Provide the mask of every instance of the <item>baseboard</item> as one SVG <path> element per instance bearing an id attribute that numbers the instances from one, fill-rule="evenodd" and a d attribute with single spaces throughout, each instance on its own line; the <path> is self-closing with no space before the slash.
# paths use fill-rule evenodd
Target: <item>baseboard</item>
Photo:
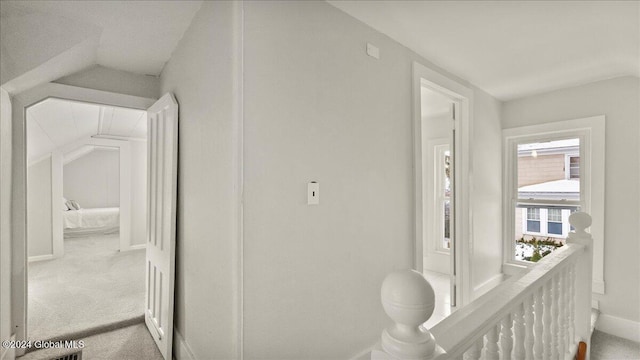
<path id="1" fill-rule="evenodd" d="M 125 249 L 121 249 L 121 251 L 128 251 L 144 249 L 146 248 L 146 243 L 141 244 L 131 245 L 129 247 Z"/>
<path id="2" fill-rule="evenodd" d="M 7 347 L 1 346 L 3 347 L 0 347 L 2 349 L 2 353 L 0 355 L 0 360 L 11 360 L 15 359 L 15 348 L 11 347 Z M 11 341 L 15 341 L 15 334 L 13 334 L 10 338 L 9 340 Z"/>
<path id="3" fill-rule="evenodd" d="M 495 275 L 479 285 L 474 288 L 473 299 L 476 299 L 489 291 L 501 283 L 504 279 L 504 274 L 500 273 Z"/>
<path id="4" fill-rule="evenodd" d="M 176 360 L 196 360 L 196 358 L 188 345 L 183 337 L 178 330 L 174 326 L 174 335 L 173 358 Z"/>
<path id="5" fill-rule="evenodd" d="M 596 329 L 603 332 L 623 338 L 637 342 L 640 342 L 640 322 L 637 322 L 601 313 L 596 324 Z"/>
<path id="6" fill-rule="evenodd" d="M 32 262 L 48 260 L 54 259 L 56 257 L 52 254 L 46 254 L 48 255 L 30 256 L 28 258 L 28 262 Z"/>
<path id="7" fill-rule="evenodd" d="M 371 353 L 375 346 L 371 346 L 373 347 L 366 349 L 351 357 L 350 360 L 370 360 L 371 358 Z"/>

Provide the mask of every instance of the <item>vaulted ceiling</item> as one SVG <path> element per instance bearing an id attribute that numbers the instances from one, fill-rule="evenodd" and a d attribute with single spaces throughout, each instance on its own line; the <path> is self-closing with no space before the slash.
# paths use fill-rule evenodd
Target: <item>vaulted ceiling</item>
<path id="1" fill-rule="evenodd" d="M 640 76 L 640 1 L 452 1 L 328 0 L 329 3 L 413 50 L 441 68 L 475 85 L 501 100 L 506 100 L 623 75 Z M 5 88 L 14 93 L 36 85 L 38 81 L 51 81 L 95 64 L 110 68 L 143 74 L 158 75 L 201 6 L 202 1 L 20 1 L 4 0 L 0 2 L 2 60 L 1 78 L 3 84 L 42 65 L 52 63 L 49 68 L 41 68 L 29 78 L 18 79 Z"/>
<path id="2" fill-rule="evenodd" d="M 624 75 L 640 76 L 640 1 L 401 1 L 329 0 L 331 4 L 413 50 L 435 64 L 455 75 L 468 81 L 501 100 L 505 100 Z"/>
<path id="3" fill-rule="evenodd" d="M 57 57 L 55 67 L 46 71 L 56 72 L 57 77 L 65 76 L 95 64 L 114 69 L 146 75 L 158 76 L 199 9 L 203 1 L 79 1 L 3 0 L 0 4 L 1 31 L 0 36 L 3 55 L 3 83 Z"/>
<path id="4" fill-rule="evenodd" d="M 141 110 L 130 109 L 101 105 L 75 102 L 53 98 L 49 98 L 27 109 L 27 150 L 29 162 L 36 160 L 56 149 L 63 149 L 68 145 L 93 136 L 144 139 L 147 133 L 146 112 Z"/>

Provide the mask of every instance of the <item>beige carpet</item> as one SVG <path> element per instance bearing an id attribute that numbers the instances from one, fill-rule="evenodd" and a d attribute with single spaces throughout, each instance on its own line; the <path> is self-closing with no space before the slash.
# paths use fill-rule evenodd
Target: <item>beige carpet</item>
<path id="1" fill-rule="evenodd" d="M 144 324 L 135 325 L 81 339 L 84 343 L 83 354 L 83 359 L 90 360 L 162 360 L 163 358 Z M 17 359 L 24 360 L 41 360 L 50 359 L 67 354 L 73 351 L 68 349 L 44 349 L 37 351 L 31 352 Z"/>
<path id="2" fill-rule="evenodd" d="M 595 330 L 592 335 L 591 340 L 591 360 L 610 360 L 633 359 L 637 360 L 640 359 L 640 343 L 629 340 Z"/>
<path id="3" fill-rule="evenodd" d="M 93 236 L 65 240 L 65 256 L 59 259 L 29 263 L 28 322 L 28 338 L 32 340 L 46 340 L 140 317 L 144 310 L 144 302 L 145 250 L 118 252 L 118 234 Z"/>

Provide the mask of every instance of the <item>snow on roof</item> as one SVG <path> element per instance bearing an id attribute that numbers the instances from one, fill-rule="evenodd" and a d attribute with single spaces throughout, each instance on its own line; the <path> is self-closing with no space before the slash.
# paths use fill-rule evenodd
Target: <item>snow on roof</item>
<path id="1" fill-rule="evenodd" d="M 579 138 L 574 139 L 570 139 L 553 141 L 538 143 L 534 143 L 520 144 L 518 146 L 518 151 L 535 150 L 544 149 L 563 148 L 568 147 L 579 146 Z"/>
<path id="2" fill-rule="evenodd" d="M 518 188 L 518 192 L 537 193 L 580 193 L 580 181 L 576 179 L 567 180 L 563 179 L 525 186 Z"/>

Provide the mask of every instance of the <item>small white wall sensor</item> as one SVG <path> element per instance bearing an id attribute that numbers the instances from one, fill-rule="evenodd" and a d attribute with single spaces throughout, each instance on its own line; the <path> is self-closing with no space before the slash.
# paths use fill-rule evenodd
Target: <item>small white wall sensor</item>
<path id="1" fill-rule="evenodd" d="M 308 205 L 315 205 L 319 204 L 319 185 L 316 181 L 312 181 L 308 183 Z"/>
<path id="2" fill-rule="evenodd" d="M 379 59 L 380 57 L 380 53 L 379 48 L 369 43 L 367 43 L 366 46 L 366 53 L 370 56 L 374 58 Z"/>

